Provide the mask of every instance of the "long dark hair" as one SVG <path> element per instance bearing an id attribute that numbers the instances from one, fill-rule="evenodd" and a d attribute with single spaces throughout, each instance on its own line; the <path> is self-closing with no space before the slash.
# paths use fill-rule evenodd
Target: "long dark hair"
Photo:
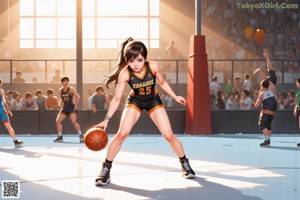
<path id="1" fill-rule="evenodd" d="M 111 83 L 115 85 L 119 84 L 118 83 L 118 77 L 121 71 L 127 66 L 127 62 L 132 59 L 136 59 L 139 55 L 140 53 L 146 60 L 148 54 L 146 46 L 142 43 L 143 42 L 133 40 L 133 39 L 134 38 L 130 37 L 126 39 L 125 39 L 123 43 L 121 44 L 121 48 L 118 55 L 119 58 L 118 62 L 114 68 L 114 72 L 110 75 L 108 76 L 106 85 L 107 89 Z"/>

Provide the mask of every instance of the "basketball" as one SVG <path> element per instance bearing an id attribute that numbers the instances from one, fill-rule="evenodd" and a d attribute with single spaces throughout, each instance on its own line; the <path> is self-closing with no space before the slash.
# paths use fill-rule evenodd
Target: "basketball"
<path id="1" fill-rule="evenodd" d="M 99 151 L 105 148 L 108 142 L 108 137 L 106 133 L 103 129 L 99 128 L 90 128 L 85 134 L 84 138 L 84 142 L 87 148 L 93 151 Z"/>

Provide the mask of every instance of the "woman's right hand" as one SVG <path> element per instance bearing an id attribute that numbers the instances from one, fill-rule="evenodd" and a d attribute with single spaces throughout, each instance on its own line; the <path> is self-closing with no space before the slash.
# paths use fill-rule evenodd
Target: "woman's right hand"
<path id="1" fill-rule="evenodd" d="M 108 120 L 105 120 L 100 123 L 95 125 L 94 127 L 97 128 L 101 128 L 105 131 L 108 125 Z"/>

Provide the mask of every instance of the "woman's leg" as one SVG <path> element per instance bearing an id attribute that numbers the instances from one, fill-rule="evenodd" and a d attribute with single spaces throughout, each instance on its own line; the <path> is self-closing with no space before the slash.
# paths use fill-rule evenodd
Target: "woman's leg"
<path id="1" fill-rule="evenodd" d="M 102 169 L 100 173 L 96 178 L 95 182 L 96 186 L 103 186 L 107 185 L 110 181 L 110 170 L 112 166 L 112 162 L 119 151 L 121 147 L 124 140 L 126 139 L 135 123 L 136 123 L 141 114 L 140 112 L 135 109 L 131 107 L 125 107 L 123 112 L 122 115 L 120 124 L 119 129 L 117 133 L 111 141 L 107 152 L 106 160 L 102 165 Z"/>
<path id="2" fill-rule="evenodd" d="M 161 133 L 168 142 L 172 148 L 173 150 L 179 158 L 183 157 L 185 155 L 184 152 L 182 145 L 178 138 L 174 135 L 172 130 L 168 115 L 167 114 L 165 108 L 161 107 L 153 111 L 149 114 L 151 118 L 154 122 L 160 131 Z"/>
<path id="3" fill-rule="evenodd" d="M 173 150 L 177 155 L 179 157 L 182 168 L 183 176 L 185 178 L 196 178 L 195 173 L 191 167 L 189 163 L 189 159 L 185 157 L 185 154 L 181 143 L 177 137 L 174 134 L 171 128 L 170 122 L 168 116 L 164 107 L 162 107 L 155 110 L 149 114 L 151 118 L 157 126 L 164 137 L 168 142 L 172 148 Z"/>
<path id="4" fill-rule="evenodd" d="M 118 132 L 117 133 L 113 138 L 110 143 L 107 153 L 107 155 L 106 159 L 110 161 L 112 161 L 115 157 L 119 151 L 121 147 L 124 140 L 126 139 L 130 132 L 132 128 L 140 117 L 141 113 L 135 109 L 131 107 L 125 107 L 123 112 L 122 115 Z"/>

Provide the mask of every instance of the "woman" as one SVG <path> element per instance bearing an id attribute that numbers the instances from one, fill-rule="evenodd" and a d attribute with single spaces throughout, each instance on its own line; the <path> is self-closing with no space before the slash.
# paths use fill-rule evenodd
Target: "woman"
<path id="1" fill-rule="evenodd" d="M 155 88 L 156 81 L 160 84 L 161 88 L 177 102 L 185 106 L 186 102 L 184 98 L 175 94 L 170 87 L 168 83 L 164 80 L 161 72 L 159 66 L 155 63 L 147 61 L 147 50 L 144 44 L 139 41 L 135 41 L 131 38 L 127 38 L 121 46 L 120 57 L 115 72 L 108 78 L 107 87 L 113 82 L 117 86 L 115 95 L 110 104 L 107 115 L 103 121 L 94 127 L 102 127 L 105 131 L 107 127 L 110 119 L 117 109 L 121 101 L 124 89 L 127 82 L 132 89 L 132 90 L 128 97 L 122 116 L 118 132 L 117 133 L 112 140 L 109 146 L 105 162 L 103 163 L 101 172 L 96 179 L 96 186 L 102 186 L 107 185 L 110 181 L 110 171 L 113 160 L 119 151 L 123 142 L 129 134 L 132 128 L 139 118 L 143 109 L 147 110 L 148 114 L 157 126 L 164 137 L 169 143 L 176 154 L 179 158 L 182 166 L 183 176 L 186 178 L 195 178 L 195 174 L 189 164 L 189 160 L 186 157 L 181 143 L 172 131 L 168 116 L 161 100 Z"/>
<path id="2" fill-rule="evenodd" d="M 16 138 L 14 130 L 11 125 L 10 123 L 9 116 L 12 117 L 12 114 L 7 103 L 5 99 L 5 94 L 3 89 L 2 88 L 2 81 L 0 78 L 0 122 L 4 124 L 4 125 L 8 131 L 11 137 L 12 138 L 15 145 L 17 147 L 21 146 L 23 143 L 22 141 L 18 141 Z"/>

